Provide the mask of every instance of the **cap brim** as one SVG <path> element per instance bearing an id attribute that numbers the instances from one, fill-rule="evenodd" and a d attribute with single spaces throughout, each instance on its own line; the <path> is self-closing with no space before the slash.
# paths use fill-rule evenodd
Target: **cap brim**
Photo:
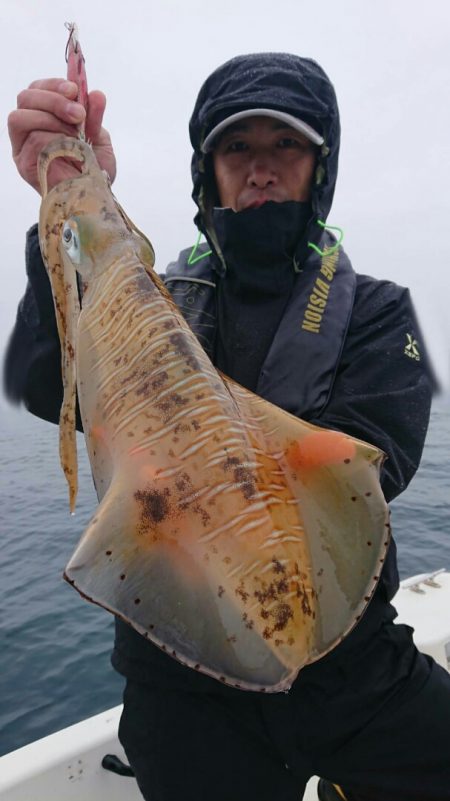
<path id="1" fill-rule="evenodd" d="M 276 110 L 264 108 L 256 108 L 237 112 L 231 115 L 219 123 L 209 132 L 204 141 L 201 148 L 202 152 L 206 154 L 212 150 L 216 139 L 226 128 L 238 121 L 255 116 L 265 116 L 277 119 L 301 133 L 315 145 L 322 145 L 324 142 L 324 138 L 306 122 L 288 113 Z"/>

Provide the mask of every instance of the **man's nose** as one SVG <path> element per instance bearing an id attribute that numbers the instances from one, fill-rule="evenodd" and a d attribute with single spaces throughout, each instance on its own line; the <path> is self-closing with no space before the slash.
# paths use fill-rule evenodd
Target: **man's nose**
<path id="1" fill-rule="evenodd" d="M 260 154 L 254 156 L 249 165 L 247 181 L 248 185 L 256 188 L 263 189 L 268 186 L 273 185 L 277 183 L 277 175 L 271 158 L 268 155 Z"/>

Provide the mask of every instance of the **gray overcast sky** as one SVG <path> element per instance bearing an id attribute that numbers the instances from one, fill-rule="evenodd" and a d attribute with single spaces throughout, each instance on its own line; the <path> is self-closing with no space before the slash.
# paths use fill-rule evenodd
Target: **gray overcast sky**
<path id="1" fill-rule="evenodd" d="M 17 93 L 35 78 L 64 75 L 65 20 L 77 21 L 87 66 L 89 87 L 102 89 L 109 99 L 104 123 L 113 136 L 119 169 L 114 191 L 125 210 L 154 242 L 159 271 L 195 238 L 190 180 L 190 147 L 186 127 L 200 84 L 215 67 L 237 53 L 271 50 L 292 52 L 315 58 L 326 69 L 335 85 L 340 105 L 343 131 L 338 189 L 329 222 L 345 228 L 344 245 L 356 270 L 409 285 L 440 378 L 448 385 L 450 326 L 449 226 L 450 128 L 450 4 L 443 0 L 379 0 L 371 3 L 360 0 L 323 0 L 319 4 L 297 0 L 228 0 L 221 2 L 198 0 L 112 0 L 107 4 L 90 0 L 39 0 L 1 0 L 0 16 L 2 28 L 0 104 L 1 222 L 3 287 L 0 303 L 0 352 L 4 347 L 24 285 L 23 247 L 25 229 L 37 219 L 39 197 L 19 179 L 11 159 L 5 117 L 14 106 Z"/>

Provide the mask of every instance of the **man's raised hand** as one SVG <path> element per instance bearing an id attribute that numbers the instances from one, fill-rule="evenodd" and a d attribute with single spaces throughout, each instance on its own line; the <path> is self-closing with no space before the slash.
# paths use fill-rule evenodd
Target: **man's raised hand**
<path id="1" fill-rule="evenodd" d="M 40 152 L 52 139 L 63 134 L 70 136 L 78 136 L 77 125 L 86 117 L 85 127 L 87 140 L 91 143 L 101 169 L 106 170 L 112 182 L 116 173 L 116 162 L 109 134 L 102 126 L 102 121 L 107 99 L 101 91 L 90 91 L 87 116 L 84 107 L 75 101 L 78 89 L 75 83 L 59 78 L 35 80 L 28 88 L 19 93 L 17 100 L 17 108 L 8 116 L 8 127 L 14 161 L 21 177 L 40 193 L 37 171 L 37 160 Z M 78 175 L 79 169 L 75 162 L 57 158 L 49 167 L 49 190 L 60 181 Z"/>

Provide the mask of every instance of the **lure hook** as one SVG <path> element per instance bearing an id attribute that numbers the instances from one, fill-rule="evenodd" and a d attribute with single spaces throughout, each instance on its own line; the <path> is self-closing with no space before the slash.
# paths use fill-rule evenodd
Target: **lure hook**
<path id="1" fill-rule="evenodd" d="M 78 30 L 77 26 L 75 22 L 64 22 L 65 26 L 69 33 L 69 37 L 66 45 L 65 54 L 65 60 L 67 64 L 69 57 L 69 51 L 71 42 L 75 53 L 78 53 L 79 40 L 78 39 Z"/>

